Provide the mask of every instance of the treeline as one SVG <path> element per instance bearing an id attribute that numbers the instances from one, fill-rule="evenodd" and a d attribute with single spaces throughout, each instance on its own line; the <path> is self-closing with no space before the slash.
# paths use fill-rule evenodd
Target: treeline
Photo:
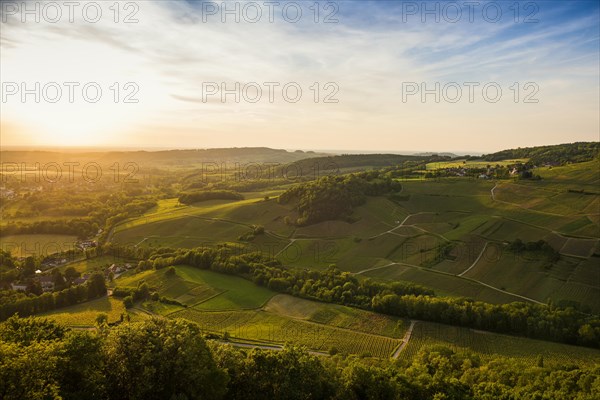
<path id="1" fill-rule="evenodd" d="M 455 298 L 423 296 L 402 296 L 394 294 L 376 294 L 372 300 L 372 309 L 377 312 L 392 315 L 431 321 L 460 326 L 545 340 L 579 345 L 591 347 L 600 347 L 600 319 L 592 319 L 573 308 L 562 309 L 536 304 L 515 302 L 508 304 L 497 305 L 461 298 Z"/>
<path id="2" fill-rule="evenodd" d="M 156 200 L 140 199 L 133 200 L 122 193 L 114 193 L 95 197 L 91 195 L 87 202 L 97 206 L 85 216 L 78 218 L 38 221 L 27 223 L 10 221 L 0 229 L 0 236 L 5 236 L 19 234 L 56 234 L 73 235 L 82 240 L 96 235 L 101 227 L 106 231 L 115 224 L 129 218 L 141 215 L 148 210 L 157 205 Z M 51 204 L 63 204 L 60 198 L 53 198 Z M 35 194 L 36 198 L 42 195 Z"/>
<path id="3" fill-rule="evenodd" d="M 486 362 L 469 353 L 456 353 L 444 347 L 423 348 L 411 361 L 377 361 L 343 356 L 321 357 L 309 354 L 304 348 L 286 347 L 281 351 L 266 351 L 258 349 L 238 349 L 226 344 L 205 340 L 197 324 L 184 320 L 153 319 L 134 323 L 122 323 L 112 327 L 101 324 L 98 331 L 72 331 L 47 320 L 12 318 L 0 325 L 0 398 L 7 400 L 37 399 L 102 400 L 226 399 L 231 400 L 429 400 L 433 399 L 474 400 L 505 399 L 566 399 L 593 400 L 600 389 L 600 365 L 584 366 L 546 366 L 542 356 L 534 366 L 518 360 L 496 357 Z"/>
<path id="4" fill-rule="evenodd" d="M 159 295 L 158 291 L 151 291 L 151 290 L 147 283 L 143 283 L 136 288 L 124 287 L 115 287 L 113 290 L 113 297 L 122 298 L 125 307 L 129 308 L 133 307 L 134 303 L 150 299 L 154 301 L 158 301 L 165 304 L 178 305 L 184 307 L 188 306 L 174 299 Z M 172 267 L 167 271 L 167 275 L 174 275 L 176 270 Z"/>
<path id="5" fill-rule="evenodd" d="M 482 156 L 481 159 L 488 161 L 497 161 L 510 159 L 529 158 L 531 163 L 538 165 L 545 163 L 557 164 L 564 164 L 568 162 L 577 163 L 597 159 L 600 153 L 600 142 L 577 142 L 573 143 L 547 146 L 541 146 L 506 150 Z"/>
<path id="6" fill-rule="evenodd" d="M 179 202 L 187 205 L 199 202 L 211 200 L 243 200 L 244 198 L 240 193 L 228 190 L 209 190 L 205 191 L 200 191 L 184 193 L 179 196 Z"/>
<path id="7" fill-rule="evenodd" d="M 517 302 L 501 305 L 495 305 L 463 298 L 435 297 L 432 290 L 414 284 L 397 282 L 391 283 L 375 282 L 369 279 L 360 280 L 349 273 L 340 271 L 333 266 L 324 271 L 287 269 L 276 260 L 268 259 L 259 252 L 231 256 L 231 251 L 224 247 L 219 249 L 201 249 L 197 250 L 181 249 L 168 253 L 158 252 L 151 254 L 148 259 L 139 262 L 140 269 L 159 269 L 173 265 L 189 265 L 218 272 L 238 275 L 276 291 L 301 297 L 362 308 L 386 314 L 485 330 L 533 338 L 592 347 L 600 347 L 600 317 L 593 317 L 569 307 L 564 309 L 553 306 Z"/>
<path id="8" fill-rule="evenodd" d="M 281 168 L 287 175 L 302 176 L 310 177 L 314 179 L 327 175 L 338 175 L 342 169 L 363 169 L 377 167 L 388 167 L 403 166 L 407 164 L 411 164 L 446 161 L 452 158 L 447 156 L 429 155 L 424 156 L 414 155 L 380 154 L 344 154 L 342 155 L 310 158 L 294 162 L 286 166 Z"/>
<path id="9" fill-rule="evenodd" d="M 401 184 L 379 170 L 341 176 L 330 176 L 321 178 L 315 181 L 296 185 L 279 196 L 278 201 L 284 205 L 293 201 L 297 203 L 297 210 L 299 217 L 293 223 L 300 226 L 308 225 L 328 220 L 350 220 L 353 208 L 365 203 L 367 196 L 375 196 L 393 193 L 401 190 Z"/>
<path id="10" fill-rule="evenodd" d="M 94 222 L 91 218 L 79 218 L 68 220 L 54 220 L 38 221 L 30 223 L 10 222 L 0 230 L 0 236 L 6 236 L 20 234 L 52 234 L 73 235 L 83 239 L 95 235 L 99 229 L 98 224 Z"/>
<path id="11" fill-rule="evenodd" d="M 3 302 L 0 306 L 0 322 L 16 314 L 23 316 L 29 316 L 34 314 L 46 312 L 65 307 L 77 304 L 104 296 L 107 293 L 105 280 L 103 274 L 93 274 L 85 284 L 73 286 L 56 292 L 47 292 L 40 295 L 18 296 L 14 297 L 11 302 Z"/>
<path id="12" fill-rule="evenodd" d="M 202 269 L 209 269 L 217 272 L 241 276 L 252 281 L 257 285 L 264 286 L 276 291 L 306 298 L 364 308 L 371 308 L 371 298 L 378 293 L 392 293 L 400 295 L 408 294 L 417 295 L 434 295 L 432 290 L 410 283 L 395 282 L 390 284 L 375 282 L 369 279 L 359 280 L 348 272 L 343 272 L 331 266 L 326 271 L 286 269 L 279 262 L 267 259 L 264 255 L 259 252 L 236 255 L 232 255 L 230 249 L 223 248 L 219 249 L 179 249 L 172 253 L 156 253 L 149 256 L 148 260 L 139 261 L 139 269 L 160 269 L 174 265 L 189 265 Z"/>

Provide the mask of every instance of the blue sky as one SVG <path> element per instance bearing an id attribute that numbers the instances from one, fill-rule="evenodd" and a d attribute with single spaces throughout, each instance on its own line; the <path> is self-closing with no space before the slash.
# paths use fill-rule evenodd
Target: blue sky
<path id="1" fill-rule="evenodd" d="M 514 1 L 483 2 L 469 7 L 466 2 L 343 1 L 319 3 L 318 23 L 314 21 L 313 2 L 282 2 L 274 8 L 274 22 L 269 22 L 264 2 L 228 2 L 228 6 L 252 11 L 252 3 L 260 9 L 263 17 L 256 23 L 248 22 L 255 14 L 240 14 L 240 23 L 233 22 L 231 13 L 224 24 L 222 2 L 138 1 L 135 9 L 124 9 L 126 2 L 120 2 L 120 23 L 113 22 L 112 2 L 103 3 L 103 18 L 95 24 L 78 17 L 73 23 L 63 19 L 57 23 L 21 21 L 19 15 L 3 3 L 0 73 L 1 82 L 33 84 L 52 82 L 95 82 L 105 90 L 101 102 L 90 104 L 82 100 L 50 102 L 21 101 L 18 93 L 2 100 L 2 145 L 77 145 L 189 147 L 266 146 L 281 148 L 411 151 L 492 151 L 513 147 L 568 142 L 576 140 L 598 140 L 600 19 L 599 1 L 519 1 L 516 21 Z M 230 89 L 256 82 L 263 92 L 258 102 L 234 101 L 233 96 L 207 95 L 205 85 L 214 84 Z M 121 85 L 134 83 L 138 89 L 134 105 L 113 101 L 110 86 L 117 82 Z M 283 98 L 280 88 L 292 82 L 303 90 L 299 101 L 292 103 Z M 497 103 L 483 97 L 482 88 L 489 83 L 503 90 Z M 304 13 L 294 24 L 282 16 L 285 5 L 293 17 L 296 7 Z M 274 101 L 270 103 L 264 82 L 278 83 Z M 465 82 L 477 83 L 471 103 Z M 422 21 L 422 12 L 438 8 L 438 23 L 431 13 Z M 137 23 L 124 24 L 122 20 L 132 10 Z M 451 101 L 456 85 L 463 92 L 459 102 Z M 422 97 L 422 89 L 436 89 L 442 100 L 431 94 Z M 332 13 L 336 23 L 324 23 L 324 17 Z M 409 89 L 419 88 L 419 92 L 406 96 Z M 337 103 L 324 102 L 328 94 Z M 503 14 L 495 21 L 498 6 Z"/>

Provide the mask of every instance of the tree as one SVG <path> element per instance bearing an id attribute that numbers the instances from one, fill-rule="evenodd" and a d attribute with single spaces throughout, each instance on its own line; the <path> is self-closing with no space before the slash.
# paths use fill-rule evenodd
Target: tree
<path id="1" fill-rule="evenodd" d="M 142 283 L 135 291 L 133 295 L 133 300 L 135 301 L 139 301 L 148 299 L 150 295 L 150 291 L 149 287 L 146 283 Z"/>
<path id="2" fill-rule="evenodd" d="M 267 351 L 255 349 L 245 354 L 230 346 L 220 346 L 213 351 L 218 366 L 227 370 L 230 376 L 228 387 L 227 398 L 233 400 L 258 400 L 265 399 L 282 400 L 329 399 L 333 397 L 337 388 L 337 380 L 330 371 L 326 369 L 317 357 L 309 354 L 305 349 L 294 347 L 286 347 L 281 351 Z"/>
<path id="3" fill-rule="evenodd" d="M 94 273 L 90 278 L 87 284 L 88 290 L 88 298 L 89 300 L 97 298 L 106 295 L 107 290 L 105 280 L 103 275 L 99 273 Z"/>
<path id="4" fill-rule="evenodd" d="M 396 389 L 389 373 L 379 368 L 366 366 L 358 363 L 353 363 L 350 367 L 345 369 L 343 377 L 344 391 L 344 398 L 350 400 L 375 400 L 396 399 Z"/>
<path id="5" fill-rule="evenodd" d="M 123 303 L 126 308 L 128 308 L 128 309 L 133 307 L 133 297 L 131 296 L 125 296 L 127 297 L 123 298 Z"/>
<path id="6" fill-rule="evenodd" d="M 77 332 L 71 331 L 49 320 L 38 318 L 19 318 L 15 316 L 0 325 L 0 397 L 4 400 L 39 399 L 87 400 L 104 398 L 104 385 L 101 367 L 104 363 L 101 351 L 101 337 L 92 332 Z"/>
<path id="7" fill-rule="evenodd" d="M 53 353 L 57 343 L 34 343 L 26 347 L 13 343 L 0 341 L 0 398 L 5 400 L 40 399 L 59 399 L 59 382 L 55 372 L 55 367 L 57 362 L 56 357 Z"/>
<path id="8" fill-rule="evenodd" d="M 66 280 L 70 283 L 81 275 L 80 273 L 76 271 L 74 267 L 70 266 L 68 267 L 67 267 L 64 273 L 64 276 Z"/>
<path id="9" fill-rule="evenodd" d="M 35 258 L 32 256 L 28 256 L 25 260 L 25 262 L 23 266 L 23 276 L 26 277 L 30 277 L 34 275 L 35 275 L 36 265 Z"/>
<path id="10" fill-rule="evenodd" d="M 42 294 L 43 292 L 40 282 L 38 280 L 30 279 L 27 285 L 27 292 L 34 294 L 38 296 Z"/>
<path id="11" fill-rule="evenodd" d="M 68 331 L 62 341 L 56 367 L 56 370 L 60 384 L 60 395 L 65 400 L 93 400 L 105 398 L 105 377 L 102 367 L 105 363 L 105 357 L 102 344 L 104 337 L 93 332 L 83 331 Z"/>
<path id="12" fill-rule="evenodd" d="M 62 274 L 58 269 L 53 269 L 52 274 L 53 282 L 55 286 L 55 290 L 60 290 L 64 289 L 65 285 L 65 280 Z"/>
<path id="13" fill-rule="evenodd" d="M 63 338 L 67 330 L 62 326 L 57 324 L 53 321 L 46 319 L 30 317 L 26 318 L 19 318 L 16 314 L 0 324 L 0 340 L 4 341 L 17 343 L 26 346 L 34 342 L 51 341 Z"/>
<path id="14" fill-rule="evenodd" d="M 97 326 L 101 327 L 107 324 L 108 322 L 108 315 L 105 313 L 100 313 L 96 316 L 95 321 Z"/>
<path id="15" fill-rule="evenodd" d="M 197 325 L 185 320 L 152 319 L 143 322 L 123 324 L 111 329 L 106 339 L 105 350 L 107 356 L 105 373 L 107 377 L 109 397 L 113 399 L 148 400 L 159 400 L 176 398 L 199 399 L 221 399 L 225 392 L 226 376 L 216 365 Z"/>

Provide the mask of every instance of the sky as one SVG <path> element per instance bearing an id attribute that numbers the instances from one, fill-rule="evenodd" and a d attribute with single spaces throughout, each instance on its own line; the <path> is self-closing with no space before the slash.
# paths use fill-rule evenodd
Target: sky
<path id="1" fill-rule="evenodd" d="M 97 2 L 30 1 L 26 3 L 1 0 L 0 31 L 0 146 L 53 147 L 57 146 L 151 148 L 266 147 L 292 149 L 334 149 L 354 151 L 419 151 L 490 152 L 516 147 L 600 140 L 600 10 L 598 1 L 483 1 L 475 2 L 453 1 L 424 2 L 390 1 L 255 1 L 200 2 L 192 1 L 143 1 Z"/>

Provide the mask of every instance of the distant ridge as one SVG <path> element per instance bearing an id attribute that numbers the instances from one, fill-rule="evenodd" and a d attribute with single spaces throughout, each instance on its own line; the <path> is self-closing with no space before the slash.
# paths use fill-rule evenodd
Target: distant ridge
<path id="1" fill-rule="evenodd" d="M 439 156 L 455 158 L 460 157 L 459 155 L 453 153 L 447 152 L 422 152 L 413 154 L 411 155 L 415 156 L 425 157 L 434 156 Z"/>
<path id="2" fill-rule="evenodd" d="M 503 150 L 492 154 L 483 155 L 481 159 L 488 161 L 497 161 L 511 159 L 528 158 L 532 163 L 537 164 L 548 163 L 556 165 L 568 163 L 573 163 L 589 161 L 600 157 L 600 142 L 575 142 L 562 144 L 531 147 Z"/>
<path id="3" fill-rule="evenodd" d="M 316 153 L 311 151 L 305 152 L 300 150 L 292 151 L 262 147 L 242 147 L 236 148 L 197 149 L 148 151 L 144 150 L 128 151 L 91 151 L 79 152 L 55 150 L 21 150 L 17 151 L 1 150 L 2 162 L 32 163 L 59 162 L 97 162 L 101 163 L 116 162 L 134 162 L 142 165 L 147 164 L 183 165 L 201 162 L 230 163 L 263 163 L 267 162 L 284 164 L 313 157 L 326 156 L 328 153 Z"/>

